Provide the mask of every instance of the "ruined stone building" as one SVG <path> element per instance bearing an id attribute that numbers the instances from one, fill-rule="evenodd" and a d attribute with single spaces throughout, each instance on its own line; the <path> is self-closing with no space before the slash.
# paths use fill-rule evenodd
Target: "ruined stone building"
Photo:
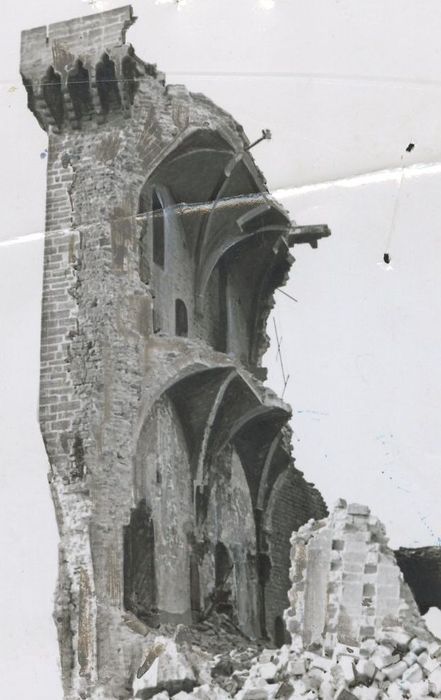
<path id="1" fill-rule="evenodd" d="M 148 625 L 198 621 L 214 603 L 219 588 L 241 631 L 250 636 L 267 636 L 281 644 L 285 636 L 282 614 L 287 602 L 290 533 L 311 517 L 323 517 L 327 512 L 321 496 L 294 467 L 290 448 L 289 407 L 262 383 L 266 375 L 260 361 L 268 345 L 265 328 L 275 289 L 284 283 L 293 260 L 288 249 L 297 241 L 317 246 L 314 232 L 296 229 L 281 206 L 272 198 L 248 148 L 250 142 L 233 118 L 201 94 L 190 94 L 183 85 L 166 85 L 163 73 L 138 58 L 124 36 L 134 20 L 130 6 L 22 32 L 21 74 L 28 94 L 28 105 L 49 138 L 41 346 L 40 424 L 50 464 L 50 480 L 60 534 L 60 566 L 56 612 L 66 696 L 82 687 L 86 695 L 97 682 L 121 698 L 131 673 L 137 637 L 127 623 L 127 613 Z"/>
<path id="2" fill-rule="evenodd" d="M 326 227 L 296 228 L 271 194 L 250 152 L 250 142 L 233 118 L 201 94 L 190 94 L 183 85 L 166 85 L 163 73 L 138 58 L 124 36 L 134 20 L 130 6 L 22 32 L 21 73 L 28 97 L 28 106 L 49 136 L 41 346 L 40 425 L 50 464 L 49 477 L 60 535 L 56 614 L 65 698 L 90 698 L 99 686 L 108 698 L 127 698 L 143 651 L 137 624 L 155 628 L 169 624 L 196 624 L 216 606 L 223 606 L 245 636 L 268 638 L 279 646 L 286 637 L 282 611 L 288 606 L 290 534 L 311 518 L 322 519 L 327 513 L 322 497 L 294 466 L 290 443 L 290 408 L 263 384 L 266 373 L 260 362 L 267 347 L 266 324 L 275 289 L 285 283 L 293 259 L 288 249 L 298 242 L 317 246 L 317 238 L 330 234 Z"/>

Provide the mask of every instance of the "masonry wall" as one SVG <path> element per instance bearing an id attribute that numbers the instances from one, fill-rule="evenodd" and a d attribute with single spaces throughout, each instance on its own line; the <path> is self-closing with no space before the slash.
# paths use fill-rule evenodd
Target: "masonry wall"
<path id="1" fill-rule="evenodd" d="M 290 585 L 289 575 L 291 546 L 290 541 L 292 532 L 297 530 L 311 518 L 321 519 L 327 515 L 327 508 L 319 492 L 303 478 L 302 473 L 292 466 L 279 477 L 272 491 L 264 520 L 264 528 L 267 544 L 267 554 L 269 558 L 269 571 L 268 580 L 265 586 L 265 607 L 266 629 L 273 641 L 281 643 L 277 631 L 288 603 L 287 595 Z"/>
<path id="2" fill-rule="evenodd" d="M 290 606 L 285 614 L 285 620 L 295 644 L 299 643 L 306 649 L 320 649 L 331 656 L 338 643 L 356 648 L 366 638 L 373 638 L 386 628 L 395 629 L 402 627 L 410 629 L 419 619 L 418 609 L 391 551 L 388 547 L 384 529 L 379 520 L 371 515 L 368 507 L 340 500 L 328 519 L 308 523 L 292 534 L 292 551 L 291 588 L 289 592 Z"/>
<path id="3" fill-rule="evenodd" d="M 154 525 L 155 574 L 150 574 L 155 580 L 156 594 L 156 605 L 161 621 L 191 623 L 190 594 L 190 548 L 189 538 L 194 529 L 189 458 L 183 430 L 173 405 L 168 398 L 164 397 L 155 404 L 149 417 L 144 426 L 138 445 L 136 470 L 135 499 L 137 503 L 144 499 L 150 512 Z"/>
<path id="4" fill-rule="evenodd" d="M 203 579 L 203 590 L 205 594 L 205 608 L 210 604 L 210 595 L 214 590 L 214 578 L 215 568 L 213 564 L 217 542 L 221 543 L 227 548 L 233 566 L 225 587 L 231 589 L 231 595 L 237 614 L 237 623 L 247 635 L 254 636 L 258 627 L 256 555 L 256 533 L 251 500 L 245 474 L 237 452 L 229 447 L 218 457 L 209 503 L 207 517 L 204 528 L 206 538 L 210 545 L 205 559 L 202 563 Z"/>
<path id="5" fill-rule="evenodd" d="M 199 580 L 199 607 L 204 607 L 216 582 L 215 543 L 222 540 L 234 563 L 232 592 L 238 623 L 251 634 L 260 635 L 258 569 L 260 534 L 254 514 L 258 494 L 273 485 L 280 468 L 267 457 L 271 443 L 289 419 L 291 409 L 261 384 L 262 325 L 272 302 L 272 294 L 289 267 L 288 238 L 292 222 L 268 193 L 264 179 L 246 148 L 248 143 L 239 124 L 203 96 L 189 94 L 183 86 L 165 86 L 164 76 L 151 64 L 143 63 L 125 41 L 125 32 L 133 20 L 130 7 L 23 32 L 21 72 L 28 94 L 28 105 L 49 136 L 47 211 L 42 310 L 40 424 L 50 463 L 50 480 L 60 534 L 60 572 L 56 598 L 56 615 L 61 651 L 65 698 L 130 698 L 133 679 L 145 653 L 143 637 L 127 623 L 127 571 L 138 581 L 130 590 L 152 608 L 152 624 L 162 620 L 191 622 Z M 152 260 L 151 213 L 141 205 L 152 185 L 164 187 L 165 269 Z M 273 511 L 286 514 L 286 528 L 317 514 L 317 501 L 306 488 L 291 496 Z M 188 337 L 176 337 L 175 298 L 183 299 L 188 309 Z M 287 568 L 284 543 L 274 534 L 274 572 Z M 272 616 L 282 607 L 282 588 L 275 585 L 268 596 Z M 136 588 L 151 567 L 156 584 L 147 590 Z M 244 461 L 236 449 L 244 433 L 249 457 Z M 284 447 L 283 469 L 291 460 L 288 447 Z M 213 329 L 217 322 L 227 324 L 220 334 Z M 274 533 L 283 527 L 274 515 Z M 183 572 L 182 579 L 173 579 L 175 569 Z M 236 533 L 231 526 L 240 523 L 245 526 Z M 226 179 L 216 191 L 221 172 Z M 234 195 L 235 207 L 225 206 Z M 193 205 L 180 214 L 186 201 Z M 146 549 L 138 551 L 144 536 Z"/>

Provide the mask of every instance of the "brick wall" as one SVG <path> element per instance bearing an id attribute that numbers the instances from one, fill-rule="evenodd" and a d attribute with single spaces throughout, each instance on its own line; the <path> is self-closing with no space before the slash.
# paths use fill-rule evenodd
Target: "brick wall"
<path id="1" fill-rule="evenodd" d="M 153 286 L 140 279 L 140 242 L 139 199 L 143 188 L 171 152 L 181 145 L 188 149 L 193 133 L 221 134 L 266 195 L 266 186 L 250 155 L 243 150 L 247 142 L 241 129 L 231 117 L 202 96 L 190 95 L 184 88 L 165 88 L 162 75 L 135 57 L 129 46 L 123 44 L 125 31 L 132 21 L 131 9 L 125 8 L 23 32 L 21 69 L 32 111 L 49 136 L 46 233 L 42 306 L 40 424 L 51 467 L 51 484 L 60 532 L 60 575 L 57 593 L 57 616 L 62 651 L 67 628 L 71 636 L 62 666 L 66 697 L 91 697 L 98 687 L 105 687 L 105 697 L 127 697 L 127 689 L 142 651 L 142 643 L 123 622 L 123 534 L 134 506 L 134 457 L 142 423 L 161 394 L 182 374 L 202 368 L 227 367 L 246 374 L 238 358 L 215 352 L 204 339 L 212 335 L 209 321 L 196 315 L 194 269 L 181 261 L 190 257 L 200 221 L 193 220 L 191 234 L 186 240 L 185 223 L 170 227 L 170 236 L 183 238 L 173 249 L 173 275 L 165 295 L 158 280 Z M 274 619 L 286 607 L 289 537 L 291 530 L 312 516 L 322 516 L 324 506 L 317 493 L 291 468 L 277 486 L 267 517 L 273 573 L 268 586 L 268 627 L 272 631 Z M 274 409 L 288 418 L 288 409 L 253 377 L 248 376 L 252 406 L 230 406 L 227 436 L 252 408 Z M 114 67 L 120 103 L 105 112 L 96 89 L 95 68 L 105 49 Z M 186 339 L 173 337 L 174 297 L 182 297 L 188 305 L 190 336 L 198 323 L 204 331 Z M 79 58 L 89 73 L 82 86 L 89 95 L 76 115 L 68 82 Z M 51 67 L 60 73 L 53 99 L 59 101 L 59 122 L 47 97 L 47 72 Z M 221 234 L 232 229 L 223 222 L 207 245 L 217 242 L 209 257 L 214 264 L 226 248 Z M 249 575 L 248 561 L 240 580 L 243 609 L 250 607 L 245 590 Z M 153 334 L 153 313 L 169 321 L 163 333 Z M 171 472 L 179 451 L 167 448 L 162 456 Z M 128 60 L 136 75 L 129 92 L 123 70 Z M 254 298 L 251 284 L 240 292 Z M 234 521 L 226 508 L 223 520 Z M 248 523 L 253 514 L 247 504 Z M 259 263 L 266 266 L 263 252 Z"/>
<path id="2" fill-rule="evenodd" d="M 320 494 L 314 487 L 304 479 L 302 473 L 293 467 L 289 467 L 277 480 L 270 498 L 264 520 L 264 529 L 268 542 L 268 552 L 271 563 L 271 571 L 269 580 L 265 587 L 265 607 L 267 632 L 274 640 L 276 619 L 282 617 L 284 611 L 288 605 L 288 591 L 290 587 L 289 571 L 290 561 L 290 539 L 292 532 L 312 518 L 323 518 L 327 513 L 326 506 Z"/>
<path id="3" fill-rule="evenodd" d="M 112 10 L 56 23 L 23 31 L 21 43 L 21 71 L 26 77 L 40 73 L 42 78 L 47 68 L 54 61 L 56 70 L 62 70 L 77 57 L 87 58 L 91 62 L 107 49 L 120 45 L 124 42 L 125 31 L 133 22 L 131 6 L 124 6 Z"/>

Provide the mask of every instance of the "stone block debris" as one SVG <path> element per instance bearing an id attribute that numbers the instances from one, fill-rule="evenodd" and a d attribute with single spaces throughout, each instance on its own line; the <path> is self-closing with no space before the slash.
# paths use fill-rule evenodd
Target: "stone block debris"
<path id="1" fill-rule="evenodd" d="M 239 700 L 284 698 L 292 700 L 422 700 L 441 697 L 441 658 L 440 643 L 429 631 L 420 615 L 390 548 L 382 524 L 363 506 L 348 506 L 341 500 L 329 517 L 320 521 L 310 521 L 291 536 L 292 556 L 290 604 L 284 615 L 292 632 L 292 641 L 278 649 L 267 648 L 262 650 L 249 649 L 246 663 L 241 665 L 240 655 L 233 649 L 228 653 L 229 666 L 224 663 L 225 672 L 230 676 L 227 688 L 221 684 L 226 678 L 212 677 L 210 691 L 215 699 L 220 687 L 227 697 Z M 353 597 L 350 601 L 357 625 L 351 627 L 351 640 L 347 641 L 347 621 L 344 611 L 347 599 L 338 593 L 338 587 L 324 586 L 322 581 L 336 583 L 335 570 L 344 578 L 344 574 L 352 574 L 353 559 L 344 557 L 344 553 L 352 553 L 355 540 L 366 544 L 364 555 L 371 565 L 375 559 L 377 570 L 369 569 L 368 579 L 375 592 L 370 589 L 369 604 L 361 596 L 358 600 L 361 607 L 370 607 L 372 622 L 364 625 L 363 612 L 357 613 Z M 329 556 L 328 546 L 342 557 L 340 568 L 333 567 L 334 558 Z M 304 596 L 312 595 L 311 588 L 315 591 L 315 609 L 304 604 Z M 380 586 L 382 566 L 388 573 L 387 591 Z M 324 625 L 319 629 L 316 611 L 326 610 Z M 179 699 L 199 697 L 197 685 L 190 693 L 179 695 Z M 383 595 L 391 602 L 391 613 L 384 613 Z M 327 624 L 331 620 L 336 621 L 333 636 L 329 636 Z M 327 604 L 323 606 L 318 594 L 325 596 Z M 316 633 L 311 635 L 312 624 Z M 312 579 L 311 568 L 316 575 Z"/>

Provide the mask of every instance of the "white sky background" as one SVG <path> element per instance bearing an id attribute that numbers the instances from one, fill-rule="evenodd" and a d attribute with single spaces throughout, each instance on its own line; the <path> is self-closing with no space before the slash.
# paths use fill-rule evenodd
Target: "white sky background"
<path id="1" fill-rule="evenodd" d="M 275 315 L 281 336 L 285 367 L 290 376 L 285 397 L 293 406 L 297 466 L 319 487 L 329 505 L 339 496 L 367 504 L 386 523 L 393 546 L 436 545 L 441 534 L 440 493 L 441 439 L 440 423 L 441 259 L 441 113 L 441 7 L 438 0 L 189 0 L 180 5 L 143 0 L 132 3 L 139 18 L 127 35 L 142 59 L 158 64 L 170 83 L 184 83 L 193 91 L 204 92 L 241 122 L 251 140 L 258 137 L 262 128 L 271 128 L 274 140 L 258 145 L 253 153 L 273 189 L 298 223 L 329 223 L 333 237 L 320 242 L 317 252 L 305 245 L 294 249 L 296 259 L 286 291 L 299 300 L 297 304 L 278 292 Z M 57 562 L 57 533 L 46 478 L 47 464 L 37 422 L 40 308 L 45 194 L 46 136 L 26 107 L 26 98 L 18 77 L 20 30 L 118 6 L 121 2 L 90 3 L 80 0 L 3 1 L 0 93 L 2 160 L 0 191 L 4 223 L 0 232 L 0 426 L 0 547 L 2 551 L 0 658 L 0 698 L 32 693 L 33 700 L 59 700 L 61 696 L 56 661 L 58 652 L 51 617 Z M 398 167 L 408 142 L 415 142 L 415 150 L 404 159 L 408 165 L 422 164 L 405 172 L 391 245 L 392 270 L 380 263 L 387 244 L 399 177 Z M 280 393 L 282 385 L 274 344 L 266 357 L 271 385 Z M 31 234 L 35 237 L 12 245 L 10 240 Z"/>

